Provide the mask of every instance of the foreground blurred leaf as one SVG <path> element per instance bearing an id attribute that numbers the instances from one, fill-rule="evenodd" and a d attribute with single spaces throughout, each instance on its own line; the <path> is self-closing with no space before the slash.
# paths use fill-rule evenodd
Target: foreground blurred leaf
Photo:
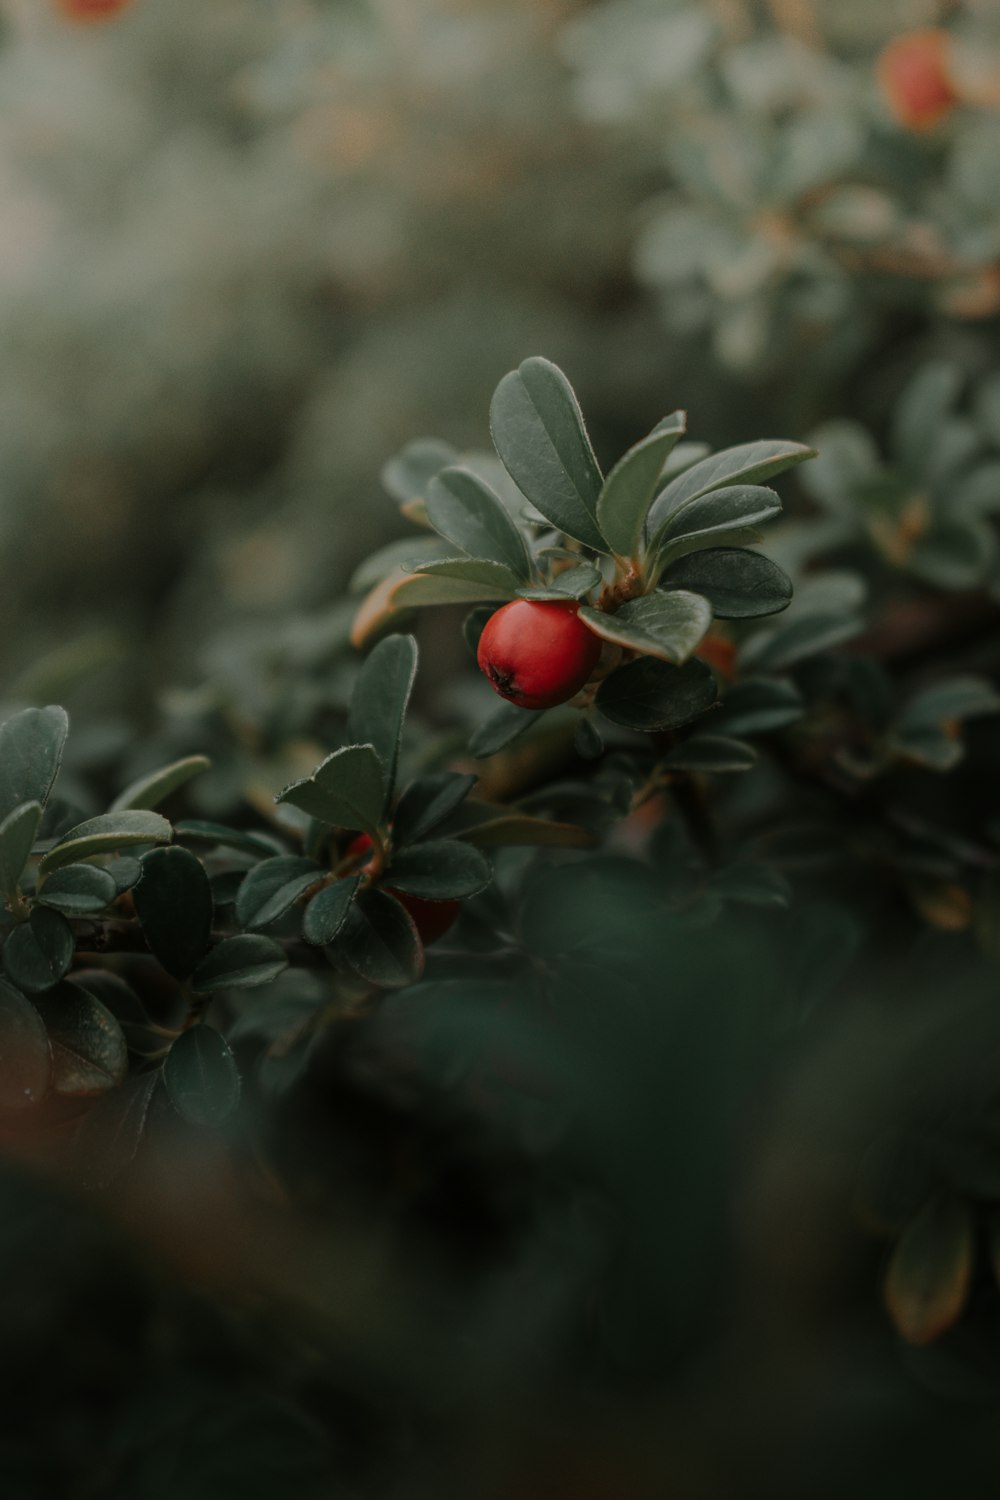
<path id="1" fill-rule="evenodd" d="M 108 1186 L 135 1158 L 146 1124 L 151 1102 L 161 1075 L 158 1069 L 129 1078 L 122 1086 L 99 1099 L 82 1118 L 74 1139 L 73 1158 L 82 1185 L 92 1190 Z"/>
<path id="2" fill-rule="evenodd" d="M 974 1245 L 974 1221 L 968 1205 L 955 1194 L 941 1193 L 928 1201 L 907 1227 L 896 1246 L 889 1265 L 885 1289 L 886 1307 L 899 1333 L 908 1342 L 917 1346 L 931 1342 L 955 1322 L 964 1308 L 973 1269 Z"/>
<path id="3" fill-rule="evenodd" d="M 129 809 L 153 810 L 173 792 L 197 775 L 210 768 L 212 763 L 205 755 L 192 755 L 139 778 L 117 796 L 108 811 L 114 812 Z"/>
<path id="4" fill-rule="evenodd" d="M 51 1052 L 45 1027 L 34 1005 L 12 984 L 0 977 L 0 1108 L 7 1110 L 22 1110 L 38 1105 L 48 1091 L 52 1068 Z"/>

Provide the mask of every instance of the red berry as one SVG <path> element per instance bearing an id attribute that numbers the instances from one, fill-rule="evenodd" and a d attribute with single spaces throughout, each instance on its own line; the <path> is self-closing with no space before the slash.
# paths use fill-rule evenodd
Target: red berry
<path id="1" fill-rule="evenodd" d="M 422 942 L 427 946 L 442 937 L 454 924 L 460 914 L 461 903 L 457 900 L 432 901 L 387 887 L 386 891 L 400 903 L 412 918 Z M 372 847 L 372 839 L 367 833 L 361 833 L 348 845 L 347 854 L 361 854 Z M 373 861 L 369 861 L 363 868 L 368 871 Z"/>
<path id="2" fill-rule="evenodd" d="M 883 49 L 878 62 L 878 74 L 882 92 L 895 118 L 905 127 L 915 129 L 930 125 L 947 113 L 958 100 L 948 70 L 949 34 L 940 28 L 929 28 L 900 35 Z"/>
<path id="3" fill-rule="evenodd" d="M 56 6 L 67 18 L 80 22 L 88 22 L 109 20 L 125 10 L 132 0 L 55 0 Z"/>
<path id="4" fill-rule="evenodd" d="M 481 635 L 477 655 L 478 664 L 498 694 L 518 706 L 531 709 L 544 709 L 568 701 L 589 681 L 601 654 L 601 640 L 578 619 L 578 602 L 515 600 L 503 606 L 489 619 Z"/>

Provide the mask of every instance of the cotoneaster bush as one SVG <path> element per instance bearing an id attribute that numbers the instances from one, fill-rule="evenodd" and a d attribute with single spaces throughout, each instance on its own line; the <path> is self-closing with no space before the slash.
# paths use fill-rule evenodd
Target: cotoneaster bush
<path id="1" fill-rule="evenodd" d="M 0 727 L 0 878 L 4 894 L 0 994 L 0 1128 L 6 1148 L 125 1220 L 234 1308 L 283 1309 L 255 1334 L 246 1385 L 194 1388 L 207 1451 L 228 1453 L 234 1475 L 297 1473 L 322 1494 L 348 1431 L 357 1474 L 392 1442 L 434 1474 L 434 1426 L 444 1408 L 466 1421 L 497 1388 L 547 1409 L 549 1381 L 605 1399 L 615 1453 L 631 1382 L 685 1375 L 722 1351 L 754 1382 L 718 1287 L 747 1275 L 747 1316 L 773 1296 L 787 1312 L 787 1224 L 796 1218 L 861 1265 L 851 1307 L 881 1350 L 895 1327 L 918 1357 L 955 1333 L 979 1348 L 996 1294 L 986 1244 L 1000 1201 L 994 1145 L 995 965 L 1000 946 L 1000 809 L 991 780 L 997 693 L 986 671 L 952 666 L 951 627 L 988 612 L 998 441 L 991 381 L 966 392 L 950 367 L 929 365 L 900 396 L 887 464 L 864 431 L 844 424 L 808 443 L 772 438 L 709 452 L 674 410 L 603 471 L 567 376 L 536 356 L 500 380 L 489 411 L 495 455 L 416 438 L 384 470 L 409 532 L 358 568 L 355 601 L 216 643 L 209 679 L 170 696 L 144 745 L 80 746 L 62 708 L 23 706 Z M 139 1495 L 168 1462 L 158 1405 L 115 1386 L 107 1408 L 117 1481 Z M 525 1494 L 545 1471 L 547 1436 L 515 1405 L 497 1415 Z M 830 1295 L 829 1259 L 806 1248 L 794 1257 L 797 1293 L 810 1306 Z M 190 1425 L 184 1372 L 162 1399 Z M 788 517 L 770 480 L 805 487 Z M 969 500 L 949 515 L 935 485 Z M 929 1385 L 942 1378 L 934 1361 L 913 1367 Z M 703 1417 L 726 1425 L 707 1394 Z"/>

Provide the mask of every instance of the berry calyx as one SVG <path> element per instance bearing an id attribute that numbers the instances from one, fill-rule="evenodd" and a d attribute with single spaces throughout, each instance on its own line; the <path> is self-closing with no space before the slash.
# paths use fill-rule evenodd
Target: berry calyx
<path id="1" fill-rule="evenodd" d="M 133 0 L 55 0 L 56 8 L 68 19 L 79 22 L 96 22 L 110 20 L 126 9 Z"/>
<path id="2" fill-rule="evenodd" d="M 882 92 L 891 111 L 900 124 L 910 129 L 919 129 L 933 124 L 949 111 L 959 99 L 949 73 L 950 36 L 941 28 L 928 28 L 899 35 L 883 49 L 878 62 L 878 75 Z"/>
<path id="3" fill-rule="evenodd" d="M 602 649 L 600 639 L 579 620 L 577 601 L 515 600 L 501 607 L 488 621 L 480 638 L 476 661 L 496 693 L 518 706 L 530 709 L 544 709 L 568 701 L 586 684 L 596 667 Z"/>
<path id="4" fill-rule="evenodd" d="M 438 940 L 452 927 L 460 914 L 461 904 L 458 900 L 433 901 L 396 890 L 386 885 L 385 891 L 399 902 L 409 914 L 425 947 Z M 346 851 L 347 855 L 360 855 L 372 848 L 373 842 L 368 833 L 361 833 L 349 844 Z M 370 871 L 374 862 L 374 858 L 361 867 L 365 873 Z"/>

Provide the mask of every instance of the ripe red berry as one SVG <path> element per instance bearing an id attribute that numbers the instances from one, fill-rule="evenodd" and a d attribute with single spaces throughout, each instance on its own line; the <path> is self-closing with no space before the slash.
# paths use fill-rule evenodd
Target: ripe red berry
<path id="1" fill-rule="evenodd" d="M 601 640 L 579 620 L 578 602 L 515 600 L 501 607 L 488 621 L 480 638 L 477 654 L 479 666 L 498 695 L 523 708 L 543 709 L 568 701 L 586 684 L 596 667 L 601 651 Z"/>
<path id="2" fill-rule="evenodd" d="M 56 8 L 71 20 L 79 22 L 89 22 L 109 20 L 118 15 L 131 4 L 133 0 L 55 0 Z"/>
<path id="3" fill-rule="evenodd" d="M 933 124 L 951 109 L 958 98 L 949 73 L 949 34 L 940 28 L 928 28 L 899 35 L 883 49 L 878 62 L 878 76 L 882 91 L 890 110 L 900 124 L 910 129 L 918 129 Z"/>
<path id="4" fill-rule="evenodd" d="M 399 891 L 387 886 L 386 891 L 400 903 L 412 918 L 425 947 L 442 937 L 454 924 L 460 914 L 461 903 L 457 900 L 432 901 Z M 372 847 L 372 839 L 367 833 L 361 833 L 348 845 L 347 854 L 361 854 Z M 363 868 L 367 871 L 372 866 L 370 861 Z"/>

